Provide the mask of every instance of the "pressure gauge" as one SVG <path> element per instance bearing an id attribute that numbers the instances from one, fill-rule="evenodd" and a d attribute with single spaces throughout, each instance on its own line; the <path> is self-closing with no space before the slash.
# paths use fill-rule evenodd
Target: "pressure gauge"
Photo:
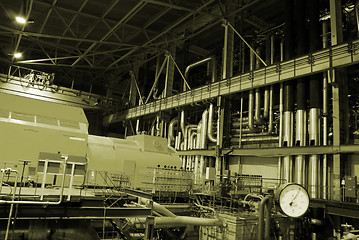
<path id="1" fill-rule="evenodd" d="M 276 199 L 279 203 L 280 209 L 283 213 L 290 217 L 297 218 L 302 216 L 305 214 L 309 207 L 310 198 L 308 193 L 306 189 L 302 186 L 298 184 L 294 183 L 289 183 L 280 186 L 276 193 Z"/>

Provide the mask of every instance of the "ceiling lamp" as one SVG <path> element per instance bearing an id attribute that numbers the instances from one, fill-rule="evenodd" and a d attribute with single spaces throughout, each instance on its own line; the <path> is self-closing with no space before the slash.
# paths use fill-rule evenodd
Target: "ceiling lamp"
<path id="1" fill-rule="evenodd" d="M 21 58 L 22 57 L 22 53 L 18 52 L 14 54 L 14 57 L 17 58 Z"/>
<path id="2" fill-rule="evenodd" d="M 18 16 L 15 18 L 17 20 L 15 21 L 21 24 L 26 24 L 26 19 L 22 17 Z"/>

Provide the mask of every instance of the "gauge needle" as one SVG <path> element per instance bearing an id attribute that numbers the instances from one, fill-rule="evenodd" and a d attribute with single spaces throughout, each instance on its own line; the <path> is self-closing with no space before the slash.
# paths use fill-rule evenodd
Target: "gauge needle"
<path id="1" fill-rule="evenodd" d="M 295 200 L 299 193 L 301 189 L 300 187 L 298 191 L 292 200 L 289 204 L 291 207 L 292 205 L 294 200 Z"/>

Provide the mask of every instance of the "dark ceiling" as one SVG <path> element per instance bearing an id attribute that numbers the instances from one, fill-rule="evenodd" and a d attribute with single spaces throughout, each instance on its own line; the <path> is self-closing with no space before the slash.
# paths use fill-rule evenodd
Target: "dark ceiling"
<path id="1" fill-rule="evenodd" d="M 165 52 L 172 45 L 176 45 L 178 64 L 183 69 L 185 64 L 208 54 L 215 54 L 220 55 L 223 44 L 223 18 L 234 18 L 236 28 L 244 32 L 246 37 L 265 31 L 283 23 L 283 8 L 280 0 L 0 0 L 0 71 L 6 74 L 10 65 L 19 65 L 51 73 L 56 72 L 55 83 L 62 86 L 72 86 L 80 90 L 88 91 L 90 85 L 94 86 L 93 91 L 103 94 L 109 83 L 115 79 L 121 83 L 121 79 L 128 77 L 128 72 L 136 65 L 142 66 L 146 64 L 155 65 L 155 57 Z M 22 15 L 29 20 L 25 26 L 14 21 L 16 15 Z M 16 50 L 23 53 L 23 59 L 14 59 L 13 54 Z M 186 61 L 181 60 L 185 54 Z"/>

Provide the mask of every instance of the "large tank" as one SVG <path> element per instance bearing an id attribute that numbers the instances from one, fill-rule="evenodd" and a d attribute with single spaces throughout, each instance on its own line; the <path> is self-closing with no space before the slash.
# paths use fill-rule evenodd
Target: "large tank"
<path id="1" fill-rule="evenodd" d="M 174 149 L 168 147 L 166 139 L 159 137 L 147 135 L 137 135 L 128 137 L 125 139 L 121 139 L 88 135 L 88 149 L 87 153 L 88 159 L 89 183 L 94 182 L 98 183 L 102 179 L 95 175 L 100 171 L 107 172 L 111 174 L 116 173 L 129 178 L 129 187 L 144 189 L 152 184 L 153 171 L 158 165 L 179 169 L 181 165 L 181 161 Z"/>

